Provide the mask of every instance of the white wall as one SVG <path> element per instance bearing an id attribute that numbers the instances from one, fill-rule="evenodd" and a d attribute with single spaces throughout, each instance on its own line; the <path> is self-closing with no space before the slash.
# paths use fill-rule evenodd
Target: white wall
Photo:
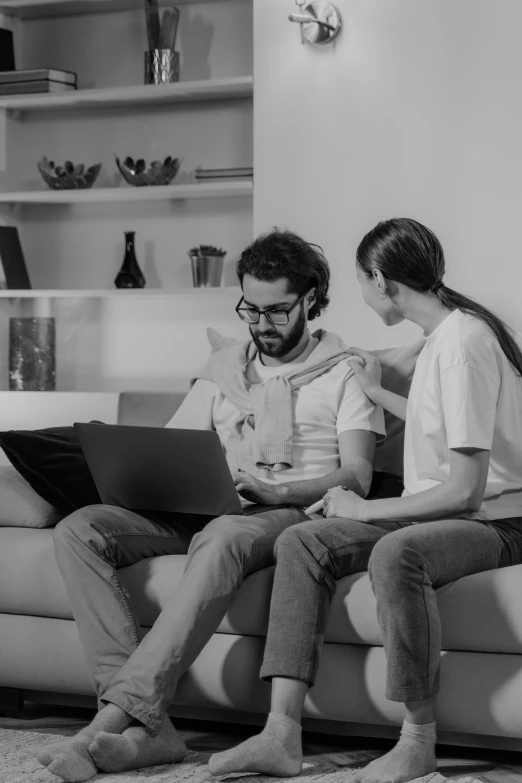
<path id="1" fill-rule="evenodd" d="M 429 225 L 440 237 L 446 252 L 448 284 L 474 296 L 522 330 L 520 232 L 522 205 L 522 102 L 520 98 L 522 2 L 513 0 L 336 0 L 346 26 L 335 44 L 322 48 L 301 45 L 298 27 L 286 19 L 296 9 L 293 0 L 254 0 L 255 105 L 254 110 L 256 193 L 254 212 L 255 233 L 284 224 L 324 247 L 333 272 L 332 305 L 320 324 L 340 332 L 350 343 L 368 347 L 397 344 L 417 336 L 417 328 L 403 325 L 389 330 L 363 305 L 354 273 L 355 250 L 364 233 L 380 220 L 395 216 L 411 216 Z"/>
<path id="2" fill-rule="evenodd" d="M 355 250 L 364 233 L 381 219 L 404 214 L 425 222 L 438 233 L 446 249 L 449 284 L 481 299 L 522 331 L 522 311 L 519 305 L 522 275 L 518 244 L 522 172 L 522 103 L 520 99 L 522 4 L 515 0 L 337 0 L 346 26 L 336 45 L 322 49 L 300 45 L 299 28 L 286 19 L 295 8 L 293 0 L 254 0 L 254 151 L 245 105 L 173 110 L 171 123 L 164 110 L 118 117 L 83 115 L 63 117 L 57 128 L 41 114 L 30 121 L 10 120 L 8 176 L 13 186 L 36 184 L 35 160 L 44 152 L 61 159 L 102 159 L 109 169 L 114 152 L 182 154 L 184 165 L 243 165 L 254 154 L 255 178 L 254 222 L 249 203 L 166 205 L 75 209 L 28 208 L 20 215 L 4 210 L 6 221 L 19 221 L 34 286 L 109 287 L 123 255 L 123 230 L 136 229 L 138 254 L 151 285 L 190 285 L 186 248 L 199 241 L 225 245 L 230 249 L 227 282 L 233 282 L 233 262 L 252 234 L 284 224 L 323 246 L 333 268 L 332 305 L 320 325 L 339 331 L 349 342 L 368 347 L 401 343 L 418 336 L 413 326 L 388 329 L 362 303 L 353 270 Z M 131 303 L 62 302 L 58 314 L 58 388 L 101 390 L 182 387 L 207 356 L 205 325 L 213 323 L 224 332 L 240 335 L 245 331 L 233 312 L 234 301 L 227 296 L 197 305 L 193 298 Z M 19 66 L 43 63 L 79 70 L 81 86 L 139 82 L 145 37 L 142 13 L 134 12 L 15 24 Z M 211 0 L 182 8 L 182 79 L 248 74 L 252 67 L 252 0 Z M 10 311 L 4 302 L 0 307 L 0 387 L 7 388 L 6 320 Z"/>

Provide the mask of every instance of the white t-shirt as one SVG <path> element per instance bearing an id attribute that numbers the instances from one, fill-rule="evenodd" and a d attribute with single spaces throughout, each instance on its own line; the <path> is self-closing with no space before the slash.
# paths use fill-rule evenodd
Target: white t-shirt
<path id="1" fill-rule="evenodd" d="M 408 399 L 404 454 L 404 472 L 405 496 L 421 492 L 448 480 L 450 475 L 450 450 L 467 447 L 490 450 L 490 460 L 484 499 L 479 511 L 461 515 L 466 518 L 493 519 L 522 516 L 522 379 L 517 376 L 489 327 L 479 319 L 455 310 L 429 335 L 418 359 Z"/>
<path id="2" fill-rule="evenodd" d="M 292 391 L 293 413 L 293 468 L 271 473 L 272 478 L 266 480 L 276 483 L 315 479 L 341 467 L 338 444 L 338 434 L 348 430 L 359 430 L 372 431 L 381 439 L 385 436 L 383 409 L 372 404 L 361 390 L 347 361 L 343 360 L 332 368 L 300 388 Z M 226 451 L 228 440 L 232 437 L 237 438 L 241 430 L 241 413 L 220 391 L 215 383 L 205 380 L 197 380 L 180 407 L 166 426 L 173 428 L 204 429 L 215 429 Z M 252 383 L 263 382 L 272 377 L 289 373 L 307 358 L 316 346 L 318 342 L 312 338 L 308 347 L 295 362 L 275 367 L 263 365 L 257 353 L 247 368 L 247 379 Z"/>

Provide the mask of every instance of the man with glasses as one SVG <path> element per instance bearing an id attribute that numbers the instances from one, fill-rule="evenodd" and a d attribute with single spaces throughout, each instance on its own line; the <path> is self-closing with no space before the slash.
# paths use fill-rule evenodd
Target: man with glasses
<path id="1" fill-rule="evenodd" d="M 347 361 L 347 349 L 336 335 L 320 330 L 311 334 L 307 325 L 328 305 L 329 267 L 320 249 L 291 232 L 275 230 L 255 240 L 242 254 L 236 269 L 244 293 L 235 310 L 249 328 L 249 341 L 240 342 L 212 336 L 213 349 L 208 364 L 167 426 L 195 429 L 211 428 L 218 432 L 238 490 L 245 501 L 245 516 L 226 515 L 211 520 L 193 515 L 145 516 L 107 505 L 81 509 L 59 523 L 55 535 L 57 560 L 65 580 L 89 668 L 101 707 L 92 723 L 73 738 L 45 747 L 38 756 L 50 771 L 68 781 L 87 780 L 99 771 L 115 772 L 182 760 L 187 750 L 166 714 L 178 681 L 215 632 L 247 574 L 274 564 L 273 547 L 278 536 L 287 528 L 308 519 L 303 509 L 323 497 L 329 488 L 342 485 L 365 497 L 370 487 L 376 438 L 384 435 L 383 411 L 375 407 L 361 390 Z M 145 637 L 116 569 L 158 555 L 187 553 L 184 577 Z"/>

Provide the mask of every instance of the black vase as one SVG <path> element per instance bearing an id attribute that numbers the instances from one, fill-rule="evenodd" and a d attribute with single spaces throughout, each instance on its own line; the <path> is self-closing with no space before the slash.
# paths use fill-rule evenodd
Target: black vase
<path id="1" fill-rule="evenodd" d="M 135 241 L 134 243 L 135 232 L 125 232 L 125 240 L 126 244 L 124 260 L 119 272 L 114 281 L 117 288 L 141 288 L 145 287 L 146 281 L 138 263 L 135 252 Z"/>

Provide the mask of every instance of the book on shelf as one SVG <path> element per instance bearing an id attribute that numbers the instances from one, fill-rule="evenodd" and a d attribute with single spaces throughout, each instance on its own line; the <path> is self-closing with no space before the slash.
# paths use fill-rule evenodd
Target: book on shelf
<path id="1" fill-rule="evenodd" d="M 49 81 L 69 84 L 75 86 L 77 83 L 77 77 L 76 73 L 57 69 L 43 68 L 39 69 L 30 69 L 6 71 L 0 71 L 0 85 L 5 84 L 42 81 Z"/>
<path id="2" fill-rule="evenodd" d="M 194 171 L 196 179 L 220 179 L 243 178 L 253 178 L 253 167 L 238 167 L 236 168 L 205 169 L 199 168 Z"/>
<path id="3" fill-rule="evenodd" d="M 0 226 L 0 289 L 30 289 L 31 286 L 28 275 L 23 252 L 17 228 L 12 226 Z"/>
<path id="4" fill-rule="evenodd" d="M 48 80 L 33 81 L 9 84 L 0 83 L 0 96 L 13 95 L 19 95 L 41 93 L 56 93 L 76 90 L 76 85 L 60 82 L 55 82 Z"/>

